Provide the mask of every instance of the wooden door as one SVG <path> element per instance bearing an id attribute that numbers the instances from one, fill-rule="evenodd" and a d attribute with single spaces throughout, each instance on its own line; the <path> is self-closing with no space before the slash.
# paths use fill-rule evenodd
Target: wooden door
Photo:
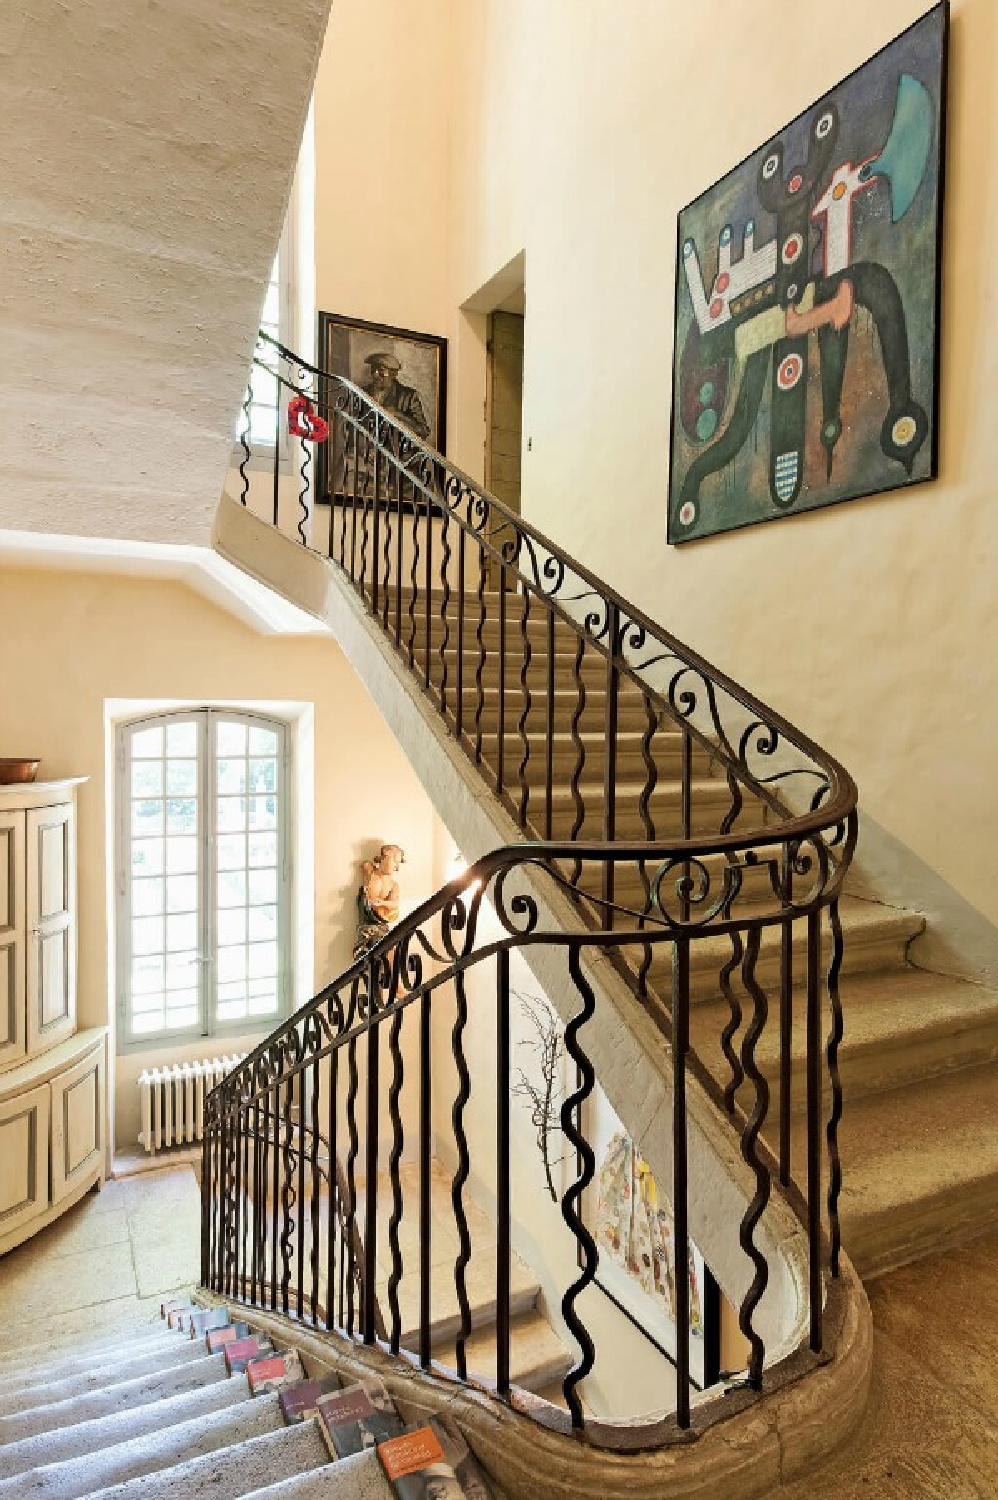
<path id="1" fill-rule="evenodd" d="M 25 1007 L 25 813 L 19 810 L 0 812 L 0 1070 L 24 1060 L 26 1046 Z"/>
<path id="2" fill-rule="evenodd" d="M 75 1030 L 76 999 L 75 994 L 76 943 L 75 934 L 75 844 L 73 810 L 71 803 L 28 810 L 26 828 L 27 855 L 26 908 L 28 952 L 27 973 L 27 1048 L 29 1055 L 71 1035 Z"/>
<path id="3" fill-rule="evenodd" d="M 56 1204 L 80 1182 L 101 1167 L 104 1151 L 104 1129 L 105 1057 L 103 1043 L 70 1069 L 52 1079 L 52 1203 Z"/>
<path id="4" fill-rule="evenodd" d="M 31 1219 L 46 1212 L 49 1205 L 49 1173 L 50 1091 L 47 1083 L 0 1104 L 0 1243 L 12 1231 Z"/>

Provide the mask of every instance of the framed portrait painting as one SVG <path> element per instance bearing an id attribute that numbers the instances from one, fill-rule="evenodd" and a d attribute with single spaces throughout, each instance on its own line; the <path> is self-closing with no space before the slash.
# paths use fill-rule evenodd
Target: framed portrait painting
<path id="1" fill-rule="evenodd" d="M 937 475 L 940 273 L 948 4 L 943 0 L 680 212 L 678 223 L 668 542 L 680 543 L 925 481 Z"/>
<path id="2" fill-rule="evenodd" d="M 318 320 L 318 366 L 328 374 L 342 376 L 360 388 L 421 443 L 444 453 L 446 438 L 446 386 L 447 340 L 442 337 L 319 311 Z M 317 448 L 317 496 L 320 502 L 333 503 L 354 495 L 373 497 L 373 475 L 369 464 L 357 467 L 355 448 L 346 422 L 331 419 L 329 441 Z M 319 386 L 323 413 L 334 403 L 334 393 Z"/>

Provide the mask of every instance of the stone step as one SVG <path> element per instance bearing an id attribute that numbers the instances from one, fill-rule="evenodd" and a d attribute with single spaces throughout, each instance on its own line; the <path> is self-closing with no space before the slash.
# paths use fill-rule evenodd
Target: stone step
<path id="1" fill-rule="evenodd" d="M 905 965 L 908 943 L 925 928 L 923 916 L 854 897 L 842 897 L 839 906 L 843 929 L 843 976 L 876 972 Z M 690 945 L 690 992 L 692 1002 L 723 999 L 717 976 L 732 954 L 731 938 L 721 935 L 694 939 Z M 778 924 L 762 928 L 759 957 L 756 966 L 756 977 L 767 993 L 771 1010 L 778 1001 L 780 961 L 780 930 Z M 672 956 L 669 944 L 659 956 L 653 955 L 648 982 L 665 998 L 671 994 Z M 801 922 L 797 922 L 793 952 L 793 972 L 796 985 L 805 981 L 806 955 Z M 827 964 L 830 942 L 827 917 L 823 918 L 823 964 Z M 748 902 L 740 909 L 747 918 L 752 908 Z M 639 954 L 630 956 L 635 966 L 641 962 Z"/>
<path id="2" fill-rule="evenodd" d="M 9 1442 L 0 1447 L 0 1479 L 40 1466 L 92 1453 L 104 1447 L 128 1442 L 145 1434 L 174 1427 L 197 1417 L 230 1408 L 250 1398 L 246 1375 L 235 1375 L 227 1380 L 218 1381 L 163 1399 L 54 1429 L 46 1430 L 16 1442 Z"/>
<path id="3" fill-rule="evenodd" d="M 535 1310 L 511 1320 L 510 1337 L 510 1378 L 512 1383 L 522 1389 L 537 1392 L 562 1381 L 575 1362 L 573 1357 L 540 1311 Z M 496 1380 L 497 1352 L 495 1329 L 476 1330 L 467 1341 L 466 1352 L 469 1375 L 492 1382 Z M 451 1370 L 456 1369 L 456 1345 L 450 1344 L 435 1354 L 435 1361 Z"/>
<path id="4" fill-rule="evenodd" d="M 840 1130 L 843 1182 L 841 1213 L 843 1243 L 863 1278 L 880 1274 L 928 1254 L 944 1251 L 993 1229 L 998 1220 L 998 1072 L 991 1064 L 927 1079 L 846 1105 Z M 797 1125 L 795 1148 L 802 1150 L 802 1124 Z"/>
<path id="5" fill-rule="evenodd" d="M 23 1389 L 28 1378 L 36 1384 L 106 1365 L 144 1357 L 152 1361 L 161 1353 L 176 1348 L 177 1335 L 175 1330 L 168 1329 L 165 1323 L 147 1336 L 115 1342 L 104 1341 L 91 1345 L 82 1340 L 76 1345 L 74 1354 L 53 1356 L 50 1345 L 37 1345 L 35 1357 L 21 1362 L 30 1366 L 27 1370 L 9 1371 L 7 1362 L 2 1354 L 4 1374 L 0 1374 L 0 1400 L 9 1392 Z"/>
<path id="6" fill-rule="evenodd" d="M 0 1500 L 14 1500 L 29 1494 L 33 1500 L 76 1500 L 99 1489 L 150 1476 L 174 1466 L 180 1453 L 186 1461 L 227 1451 L 233 1464 L 239 1465 L 242 1445 L 265 1434 L 285 1429 L 277 1394 L 265 1394 L 230 1408 L 202 1414 L 179 1423 L 57 1462 L 47 1461 L 44 1466 L 0 1482 Z"/>
<path id="7" fill-rule="evenodd" d="M 233 1500 L 304 1471 L 324 1469 L 329 1463 L 329 1456 L 314 1418 L 303 1423 L 251 1438 L 234 1448 L 228 1448 L 183 1462 L 161 1470 L 91 1492 L 92 1500 L 191 1500 L 197 1496 L 208 1495 L 213 1500 Z"/>
<path id="8" fill-rule="evenodd" d="M 644 784 L 647 774 L 642 747 L 643 736 L 640 732 L 617 734 L 614 761 L 617 777 Z M 680 773 L 683 747 L 681 732 L 663 729 L 656 732 L 650 750 L 659 776 L 677 777 Z M 556 786 L 569 787 L 579 755 L 578 747 L 568 730 L 552 735 L 552 763 Z M 583 783 L 604 780 L 604 737 L 591 734 L 581 736 L 584 750 L 580 779 Z M 546 735 L 541 743 L 532 745 L 528 775 L 542 785 L 546 774 Z M 518 764 L 522 753 L 522 742 L 514 727 L 507 725 L 504 740 L 507 764 Z M 494 724 L 482 727 L 483 754 L 494 765 L 498 740 Z M 705 776 L 713 761 L 708 751 L 695 744 L 692 759 L 694 775 Z M 464 733 L 474 738 L 474 716 L 462 726 Z"/>
<path id="9" fill-rule="evenodd" d="M 138 1325 L 107 1332 L 95 1330 L 93 1309 L 88 1307 L 74 1311 L 59 1319 L 43 1336 L 16 1342 L 7 1337 L 0 1338 L 0 1354 L 5 1382 L 22 1378 L 17 1372 L 25 1365 L 33 1369 L 58 1364 L 63 1356 L 69 1359 L 80 1358 L 90 1362 L 104 1353 L 127 1356 L 128 1350 L 140 1351 L 171 1340 L 174 1332 L 159 1315 L 158 1300 L 154 1312 Z M 101 1308 L 102 1319 L 108 1315 L 106 1308 Z"/>
<path id="10" fill-rule="evenodd" d="M 172 1346 L 158 1347 L 149 1353 L 133 1354 L 120 1361 L 103 1356 L 93 1364 L 51 1380 L 25 1381 L 17 1387 L 8 1387 L 0 1398 L 0 1418 L 41 1406 L 84 1395 L 143 1375 L 152 1376 L 204 1360 L 208 1354 L 203 1340 L 196 1341 L 175 1334 Z"/>
<path id="11" fill-rule="evenodd" d="M 869 974 L 845 975 L 840 988 L 844 1019 L 844 1036 L 839 1055 L 844 1092 L 849 1106 L 878 1093 L 998 1059 L 998 993 L 955 979 L 907 967 Z M 696 1007 L 691 1018 L 691 1044 L 715 1077 L 726 1083 L 730 1074 L 720 1047 L 720 1036 L 731 1015 L 726 1001 Z M 772 997 L 767 1025 L 756 1049 L 756 1059 L 772 1090 L 769 1121 L 763 1132 L 771 1134 L 779 1105 L 778 1091 L 780 1018 L 778 997 Z M 806 1106 L 805 998 L 799 987 L 794 996 L 792 1042 L 792 1107 L 800 1115 Z M 752 1011 L 746 997 L 742 996 L 743 1020 L 734 1042 L 737 1053 Z M 821 1037 L 823 1050 L 829 1029 L 828 999 L 822 998 Z M 755 1090 L 744 1084 L 737 1098 L 744 1108 L 752 1108 Z"/>
<path id="12" fill-rule="evenodd" d="M 153 1402 L 226 1379 L 224 1354 L 216 1354 L 163 1371 L 149 1373 L 95 1391 L 0 1418 L 0 1446 L 55 1428 L 60 1428 Z"/>
<path id="13" fill-rule="evenodd" d="M 385 1476 L 376 1452 L 369 1451 L 336 1461 L 332 1469 L 306 1472 L 250 1492 L 246 1500 L 332 1500 L 395 1500 L 396 1490 Z M 493 1485 L 497 1500 L 501 1492 Z"/>

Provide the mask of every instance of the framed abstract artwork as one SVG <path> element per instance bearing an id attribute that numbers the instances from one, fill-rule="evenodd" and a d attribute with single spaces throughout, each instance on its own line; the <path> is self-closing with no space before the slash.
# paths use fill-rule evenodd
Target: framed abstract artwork
<path id="1" fill-rule="evenodd" d="M 678 231 L 668 541 L 679 543 L 923 481 L 937 474 L 940 265 L 948 3 L 937 5 L 680 213 Z"/>
<path id="2" fill-rule="evenodd" d="M 344 377 L 362 389 L 418 440 L 443 453 L 446 439 L 446 404 L 447 342 L 445 338 L 319 311 L 318 318 L 318 365 L 323 371 Z M 317 498 L 322 502 L 336 501 L 345 496 L 372 497 L 374 475 L 363 467 L 355 474 L 355 455 L 345 422 L 331 420 L 329 442 L 317 446 Z M 321 409 L 325 412 L 332 396 L 320 383 Z"/>

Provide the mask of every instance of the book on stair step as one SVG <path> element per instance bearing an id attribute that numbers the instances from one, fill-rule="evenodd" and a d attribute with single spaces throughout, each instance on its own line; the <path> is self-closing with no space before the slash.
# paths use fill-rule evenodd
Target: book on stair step
<path id="1" fill-rule="evenodd" d="M 341 1386 L 339 1376 L 333 1371 L 321 1377 L 303 1381 L 296 1385 L 281 1390 L 279 1396 L 280 1406 L 285 1422 L 290 1425 L 306 1421 L 316 1415 L 316 1404 L 319 1397 L 338 1391 Z"/>
<path id="2" fill-rule="evenodd" d="M 468 1500 L 494 1500 L 494 1492 L 484 1471 L 459 1429 L 448 1418 L 433 1416 L 428 1423 L 443 1450 L 445 1462 L 453 1468 L 462 1494 Z"/>
<path id="3" fill-rule="evenodd" d="M 404 1425 L 383 1383 L 375 1378 L 345 1386 L 339 1391 L 316 1398 L 316 1413 L 330 1452 L 336 1457 L 342 1458 L 374 1448 L 380 1443 L 403 1433 Z"/>
<path id="4" fill-rule="evenodd" d="M 208 1330 L 206 1334 L 206 1342 L 209 1353 L 219 1352 L 226 1345 L 239 1340 L 245 1339 L 251 1336 L 249 1325 L 244 1322 L 233 1322 L 222 1327 Z"/>
<path id="5" fill-rule="evenodd" d="M 385 1475 L 399 1500 L 460 1500 L 464 1494 L 453 1467 L 448 1463 L 438 1436 L 431 1425 L 407 1429 L 404 1433 L 378 1445 L 378 1455 Z"/>
<path id="6" fill-rule="evenodd" d="M 189 1321 L 190 1335 L 192 1339 L 203 1337 L 208 1331 L 220 1329 L 226 1327 L 229 1322 L 229 1316 L 226 1308 L 214 1308 L 193 1313 Z"/>
<path id="7" fill-rule="evenodd" d="M 239 1373 L 244 1373 L 249 1362 L 276 1352 L 270 1340 L 262 1335 L 255 1335 L 231 1342 L 224 1346 L 224 1352 L 227 1372 L 230 1376 Z"/>
<path id="8" fill-rule="evenodd" d="M 189 1317 L 193 1313 L 194 1309 L 189 1305 L 179 1305 L 168 1312 L 167 1317 L 168 1326 L 172 1329 L 182 1329 L 182 1324 L 185 1316 Z"/>
<path id="9" fill-rule="evenodd" d="M 304 1373 L 297 1351 L 289 1350 L 281 1354 L 275 1354 L 250 1360 L 246 1368 L 250 1391 L 253 1396 L 275 1391 L 302 1382 L 304 1378 Z"/>
<path id="10" fill-rule="evenodd" d="M 189 1299 L 183 1298 L 175 1298 L 166 1300 L 161 1303 L 161 1318 L 166 1319 L 171 1312 L 183 1310 L 190 1310 L 191 1306 Z"/>

